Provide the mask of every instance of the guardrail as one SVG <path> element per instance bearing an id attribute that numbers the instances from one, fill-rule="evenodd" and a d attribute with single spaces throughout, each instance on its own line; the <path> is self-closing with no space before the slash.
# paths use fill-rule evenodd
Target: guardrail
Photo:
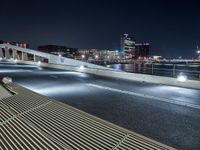
<path id="1" fill-rule="evenodd" d="M 200 63 L 199 65 L 187 64 L 167 64 L 151 63 L 145 64 L 147 63 L 134 63 L 132 64 L 116 64 L 114 65 L 119 65 L 120 69 L 127 72 L 138 73 L 154 75 L 170 77 L 174 77 L 175 78 L 181 73 L 187 75 L 188 79 L 195 80 L 200 80 Z M 116 67 L 112 67 L 112 65 L 110 65 L 111 67 L 109 68 L 114 68 Z M 125 67 L 127 68 L 122 68 Z"/>
<path id="2" fill-rule="evenodd" d="M 143 74 L 133 73 L 131 73 L 120 71 L 115 70 L 99 69 L 90 68 L 82 66 L 77 67 L 73 66 L 65 65 L 53 64 L 43 63 L 24 61 L 18 61 L 18 63 L 22 63 L 31 65 L 35 65 L 43 67 L 55 68 L 56 69 L 69 70 L 87 73 L 93 74 L 106 77 L 111 77 L 123 79 L 127 80 L 131 80 L 135 81 L 151 83 L 158 84 L 162 84 L 172 86 L 173 86 L 196 89 L 200 90 L 200 81 L 192 80 L 180 81 L 175 78 L 159 76 Z"/>

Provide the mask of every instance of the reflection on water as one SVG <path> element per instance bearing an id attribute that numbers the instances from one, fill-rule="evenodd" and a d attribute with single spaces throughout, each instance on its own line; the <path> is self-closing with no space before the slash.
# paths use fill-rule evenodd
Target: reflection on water
<path id="1" fill-rule="evenodd" d="M 151 74 L 162 76 L 175 77 L 180 73 L 182 72 L 186 75 L 191 79 L 200 79 L 200 64 L 190 65 L 184 64 L 175 64 L 177 65 L 171 64 L 154 64 L 142 63 L 138 63 L 136 64 L 116 64 L 108 65 L 105 67 L 113 68 L 118 70 L 122 70 L 122 71 L 138 73 Z"/>

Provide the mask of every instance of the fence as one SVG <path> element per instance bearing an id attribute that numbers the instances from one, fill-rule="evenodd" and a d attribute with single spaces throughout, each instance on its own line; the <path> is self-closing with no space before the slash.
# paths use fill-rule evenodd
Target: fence
<path id="1" fill-rule="evenodd" d="M 107 65 L 107 67 L 115 68 L 121 70 L 128 72 L 141 73 L 155 75 L 170 77 L 176 77 L 181 73 L 187 75 L 188 79 L 196 80 L 200 80 L 200 64 L 169 64 L 151 63 L 134 63 L 132 64 L 119 64 Z"/>

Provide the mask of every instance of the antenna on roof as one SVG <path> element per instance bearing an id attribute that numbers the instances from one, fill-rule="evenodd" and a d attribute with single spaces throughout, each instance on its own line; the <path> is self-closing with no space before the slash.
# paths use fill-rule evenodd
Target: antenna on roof
<path id="1" fill-rule="evenodd" d="M 123 35 L 126 37 L 128 37 L 128 34 L 126 33 Z"/>

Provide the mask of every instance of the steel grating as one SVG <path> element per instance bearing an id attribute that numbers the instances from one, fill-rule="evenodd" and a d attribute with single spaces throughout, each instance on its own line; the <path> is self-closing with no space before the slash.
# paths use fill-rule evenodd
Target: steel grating
<path id="1" fill-rule="evenodd" d="M 38 94 L 14 84 L 7 84 L 6 87 L 16 94 L 10 97 L 4 98 L 0 100 L 1 120 L 1 149 L 59 149 L 92 150 L 167 150 L 172 148 L 152 140 L 114 125 L 110 123 L 81 111 L 62 103 Z"/>
<path id="2" fill-rule="evenodd" d="M 1 84 L 0 86 L 0 99 L 11 96 L 12 94 L 5 89 Z"/>

